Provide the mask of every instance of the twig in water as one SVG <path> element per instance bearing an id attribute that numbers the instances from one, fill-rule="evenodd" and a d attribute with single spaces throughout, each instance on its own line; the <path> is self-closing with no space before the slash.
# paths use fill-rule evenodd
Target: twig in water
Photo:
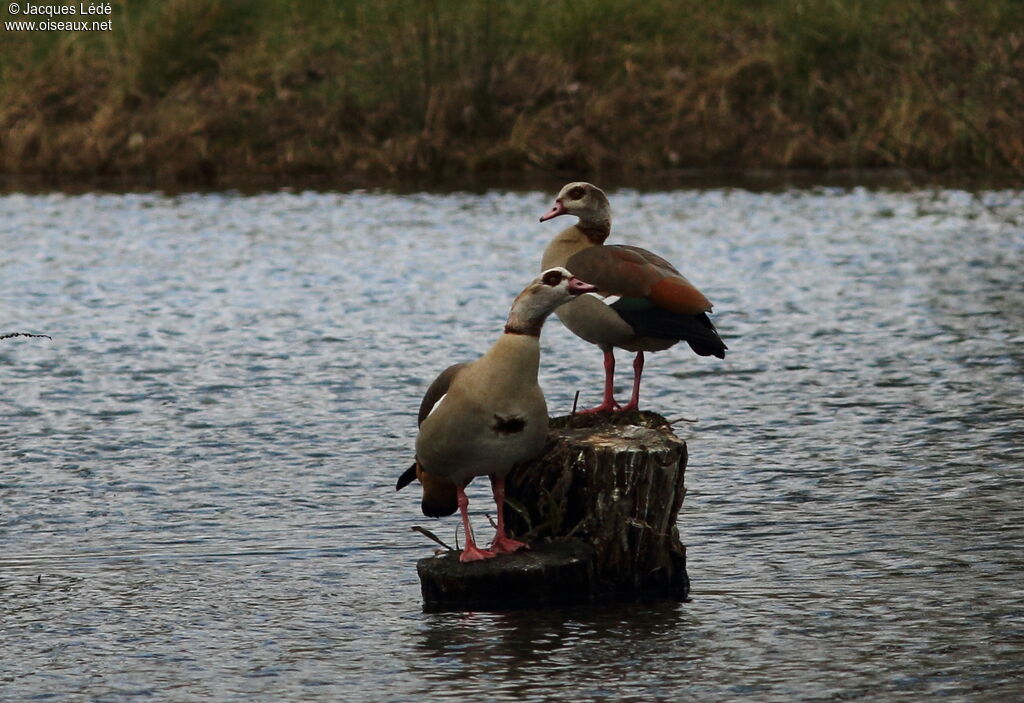
<path id="1" fill-rule="evenodd" d="M 457 551 L 454 550 L 429 530 L 421 526 L 416 525 L 411 527 L 412 530 L 424 535 L 425 536 L 450 551 Z"/>
<path id="2" fill-rule="evenodd" d="M 576 411 L 580 392 L 578 389 L 575 394 L 571 412 L 570 411 L 570 416 L 576 415 Z"/>
<path id="3" fill-rule="evenodd" d="M 682 416 L 666 422 L 670 425 L 673 425 L 678 422 L 683 422 L 694 423 L 698 422 L 698 419 L 692 419 Z"/>
<path id="4" fill-rule="evenodd" d="M 9 333 L 0 334 L 0 339 L 6 339 L 16 337 L 23 337 L 40 338 L 53 339 L 49 335 L 43 334 L 39 334 L 20 332 L 13 332 Z"/>

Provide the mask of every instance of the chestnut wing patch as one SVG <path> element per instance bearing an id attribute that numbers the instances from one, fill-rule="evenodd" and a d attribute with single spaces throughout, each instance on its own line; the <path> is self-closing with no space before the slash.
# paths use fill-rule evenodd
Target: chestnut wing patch
<path id="1" fill-rule="evenodd" d="M 653 285 L 665 275 L 651 265 L 637 252 L 613 246 L 592 246 L 584 249 L 572 255 L 566 263 L 566 267 L 581 279 L 598 287 L 602 292 L 632 297 L 645 297 Z"/>
<path id="2" fill-rule="evenodd" d="M 654 285 L 651 289 L 648 297 L 659 307 L 677 313 L 687 315 L 696 315 L 711 311 L 712 306 L 709 300 L 696 288 L 680 277 L 666 277 Z"/>
<path id="3" fill-rule="evenodd" d="M 495 414 L 493 423 L 491 429 L 497 434 L 515 434 L 523 431 L 526 425 L 526 421 L 523 417 L 513 416 L 503 417 Z"/>

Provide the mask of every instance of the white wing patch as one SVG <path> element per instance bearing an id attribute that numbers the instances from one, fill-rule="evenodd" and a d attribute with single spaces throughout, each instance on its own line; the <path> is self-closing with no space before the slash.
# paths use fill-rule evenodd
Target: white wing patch
<path id="1" fill-rule="evenodd" d="M 447 396 L 447 393 L 443 394 L 432 407 L 425 418 L 430 416 L 434 411 L 438 409 L 438 408 Z"/>
<path id="2" fill-rule="evenodd" d="M 606 305 L 610 306 L 621 299 L 621 296 L 613 295 L 604 296 L 599 293 L 595 292 L 591 292 L 586 294 L 593 296 L 602 301 Z"/>

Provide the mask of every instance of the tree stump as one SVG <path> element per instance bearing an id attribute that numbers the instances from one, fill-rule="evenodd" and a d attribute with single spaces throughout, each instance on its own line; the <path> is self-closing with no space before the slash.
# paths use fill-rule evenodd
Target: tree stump
<path id="1" fill-rule="evenodd" d="M 687 460 L 687 445 L 675 435 L 665 418 L 651 411 L 608 415 L 578 415 L 552 420 L 548 445 L 542 457 L 514 470 L 507 481 L 506 493 L 512 500 L 505 514 L 512 532 L 520 539 L 531 542 L 577 538 L 595 548 L 595 595 L 631 598 L 650 596 L 686 599 L 689 589 L 684 550 L 675 523 L 685 495 L 684 477 Z"/>
<path id="2" fill-rule="evenodd" d="M 417 564 L 426 611 L 530 608 L 571 604 L 578 602 L 581 594 L 588 594 L 594 581 L 594 549 L 578 541 L 564 541 L 537 545 L 534 549 L 515 554 L 467 564 L 459 563 L 459 552 L 451 551 L 440 557 L 421 559 Z"/>
<path id="3" fill-rule="evenodd" d="M 662 415 L 650 412 L 563 416 L 552 420 L 545 452 L 539 458 L 513 469 L 506 481 L 506 524 L 511 535 L 532 544 L 533 550 L 476 563 L 460 564 L 454 555 L 420 560 L 418 568 L 426 609 L 495 608 L 611 599 L 670 598 L 685 600 L 689 591 L 685 552 L 675 522 L 685 494 L 684 477 L 688 450 Z M 565 565 L 565 555 L 571 553 L 578 562 L 588 552 L 591 556 L 586 568 Z M 559 596 L 563 580 L 566 599 Z M 566 576 L 551 576 L 566 568 Z"/>

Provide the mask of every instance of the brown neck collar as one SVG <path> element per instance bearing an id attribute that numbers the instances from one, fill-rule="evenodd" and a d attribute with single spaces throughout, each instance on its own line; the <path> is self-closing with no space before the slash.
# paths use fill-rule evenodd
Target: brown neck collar
<path id="1" fill-rule="evenodd" d="M 510 321 L 506 325 L 504 329 L 505 334 L 523 335 L 527 336 L 540 337 L 543 320 L 539 323 L 526 322 L 524 323 Z"/>
<path id="2" fill-rule="evenodd" d="M 610 233 L 610 223 L 606 222 L 581 222 L 577 224 L 577 228 L 585 235 L 590 242 L 596 245 L 602 244 L 608 237 Z"/>

